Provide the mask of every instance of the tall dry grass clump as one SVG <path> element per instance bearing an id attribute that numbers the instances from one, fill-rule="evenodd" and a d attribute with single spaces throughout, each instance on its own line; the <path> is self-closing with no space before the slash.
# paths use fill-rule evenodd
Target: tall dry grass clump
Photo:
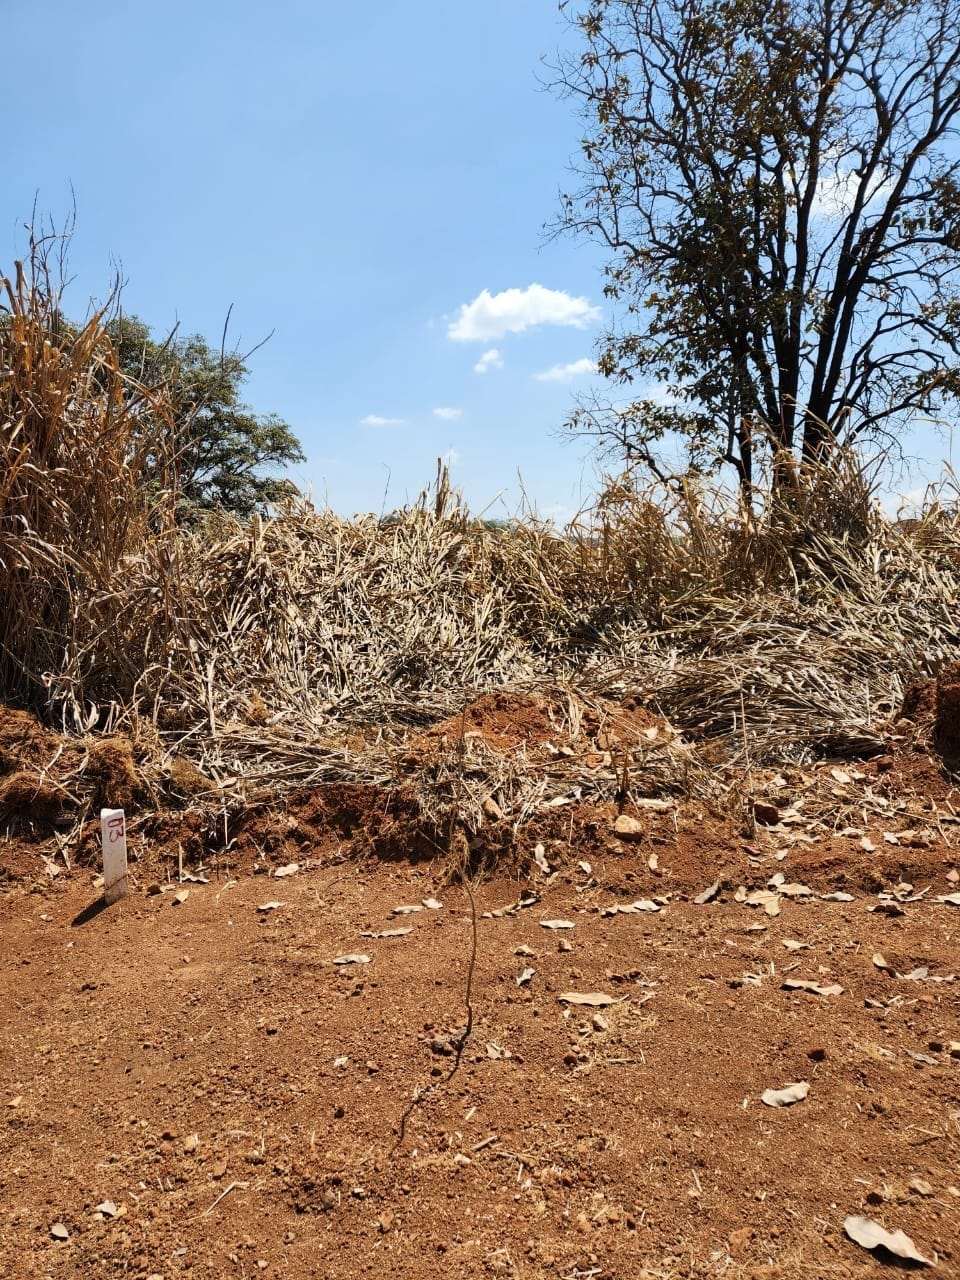
<path id="1" fill-rule="evenodd" d="M 122 645 L 116 643 L 113 605 L 125 595 L 127 559 L 160 533 L 165 525 L 162 462 L 167 443 L 144 431 L 141 408 L 151 393 L 143 387 L 134 395 L 122 377 L 116 352 L 105 330 L 106 309 L 95 310 L 83 325 L 72 326 L 60 312 L 62 236 L 31 235 L 29 257 L 16 264 L 12 277 L 0 277 L 0 687 L 4 698 L 62 714 L 69 724 L 99 718 L 99 699 L 123 699 L 131 687 Z"/>

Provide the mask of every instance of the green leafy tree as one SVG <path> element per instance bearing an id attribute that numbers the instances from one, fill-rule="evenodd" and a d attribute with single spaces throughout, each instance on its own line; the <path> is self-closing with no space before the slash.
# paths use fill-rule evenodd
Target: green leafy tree
<path id="1" fill-rule="evenodd" d="M 160 390 L 159 397 L 140 397 L 140 413 L 154 415 L 162 404 L 184 518 L 191 518 L 203 512 L 225 510 L 244 517 L 277 501 L 294 490 L 290 481 L 270 473 L 286 465 L 305 460 L 303 450 L 291 427 L 276 414 L 257 415 L 241 400 L 241 387 L 249 373 L 243 356 L 213 349 L 200 335 L 158 341 L 151 337 L 149 327 L 136 317 L 120 315 L 105 325 L 118 353 L 121 370 L 130 382 L 131 395 L 139 397 L 139 387 Z"/>
<path id="2" fill-rule="evenodd" d="M 680 437 L 693 466 L 730 464 L 748 495 L 762 479 L 787 484 L 799 459 L 829 463 L 836 442 L 896 441 L 909 420 L 949 413 L 960 389 L 960 159 L 955 137 L 960 119 L 960 0 L 591 0 L 573 17 L 581 46 L 558 67 L 558 86 L 578 100 L 586 125 L 578 168 L 582 185 L 563 200 L 560 227 L 598 240 L 608 251 L 605 292 L 615 305 L 615 324 L 600 342 L 599 370 L 616 383 L 660 381 L 667 394 L 628 402 L 581 404 L 570 425 L 607 447 L 664 470 L 664 446 Z"/>

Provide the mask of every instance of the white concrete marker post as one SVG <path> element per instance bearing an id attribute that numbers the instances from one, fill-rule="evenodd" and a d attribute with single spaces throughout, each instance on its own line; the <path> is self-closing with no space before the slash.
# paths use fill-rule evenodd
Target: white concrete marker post
<path id="1" fill-rule="evenodd" d="M 128 895 L 126 831 L 124 810 L 120 809 L 101 809 L 101 828 L 103 859 L 104 891 L 104 899 L 108 905 Z"/>

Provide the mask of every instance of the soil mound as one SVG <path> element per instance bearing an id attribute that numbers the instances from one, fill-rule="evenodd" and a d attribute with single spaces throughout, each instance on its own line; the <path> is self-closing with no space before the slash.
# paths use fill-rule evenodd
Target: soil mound
<path id="1" fill-rule="evenodd" d="M 954 758 L 960 757 L 960 664 L 952 664 L 943 669 L 936 679 L 934 739 L 935 745 L 942 755 Z"/>
<path id="2" fill-rule="evenodd" d="M 543 745 L 558 733 L 567 716 L 558 696 L 495 690 L 466 706 L 463 711 L 432 727 L 422 738 L 423 746 L 458 739 L 461 734 L 480 736 L 494 750 L 508 752 L 525 745 Z"/>

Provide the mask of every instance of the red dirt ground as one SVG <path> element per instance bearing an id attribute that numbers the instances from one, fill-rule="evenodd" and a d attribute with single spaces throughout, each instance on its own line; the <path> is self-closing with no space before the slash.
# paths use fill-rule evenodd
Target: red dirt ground
<path id="1" fill-rule="evenodd" d="M 52 781 L 45 815 L 29 813 L 29 787 L 9 781 L 49 762 L 57 740 L 8 712 L 0 724 L 0 797 L 9 796 L 0 861 L 0 1277 L 336 1277 L 387 1276 L 626 1280 L 660 1277 L 872 1277 L 896 1268 L 845 1237 L 843 1219 L 857 1213 L 907 1233 L 941 1276 L 960 1276 L 960 910 L 946 900 L 960 891 L 955 791 L 932 749 L 917 703 L 884 759 L 821 773 L 838 792 L 837 820 L 740 829 L 732 818 L 688 801 L 670 809 L 624 805 L 643 827 L 628 843 L 613 833 L 616 808 L 571 807 L 522 829 L 512 863 L 473 888 L 447 882 L 448 863 L 403 858 L 404 813 L 379 791 L 331 787 L 235 818 L 226 848 L 214 815 L 169 813 L 132 824 L 132 894 L 101 910 L 89 831 L 67 871 L 47 827 L 60 785 L 78 800 L 80 755 L 67 750 L 72 781 Z M 520 701 L 496 695 L 465 717 L 499 747 L 545 742 L 556 709 Z M 778 875 L 805 888 L 765 906 L 736 901 Z M 807 1098 L 781 1110 L 763 1105 L 762 1092 L 800 1081 L 811 1086 Z M 114 750 L 92 773 L 100 795 L 125 776 Z M 765 783 L 785 806 L 800 790 L 800 774 Z M 561 1002 L 569 992 L 612 997 L 603 1008 Z M 608 914 L 610 908 L 656 898 L 659 911 Z M 837 995 L 783 987 L 796 980 L 843 987 Z M 857 786 L 874 806 L 854 825 Z M 717 897 L 700 905 L 692 899 L 719 879 Z M 549 873 L 532 861 L 538 838 Z M 352 952 L 369 963 L 333 964 Z"/>

